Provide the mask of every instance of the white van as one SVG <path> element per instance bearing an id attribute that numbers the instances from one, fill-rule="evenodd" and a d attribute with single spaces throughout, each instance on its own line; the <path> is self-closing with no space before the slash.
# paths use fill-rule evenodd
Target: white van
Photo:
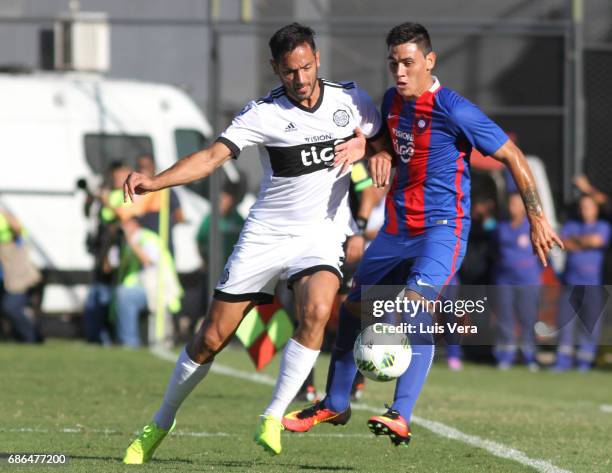
<path id="1" fill-rule="evenodd" d="M 0 74 L 0 205 L 16 215 L 28 232 L 34 260 L 38 266 L 48 270 L 50 283 L 46 288 L 42 307 L 45 312 L 76 312 L 82 309 L 93 259 L 86 249 L 87 222 L 83 214 L 85 194 L 76 188 L 77 179 L 84 178 L 95 188 L 111 161 L 121 159 L 133 165 L 138 155 L 152 154 L 159 170 L 168 167 L 178 158 L 203 147 L 212 135 L 211 127 L 196 105 L 185 93 L 173 86 L 129 80 L 115 80 L 92 74 L 74 73 L 34 73 L 29 74 Z M 175 227 L 174 234 L 178 272 L 190 272 L 197 268 L 200 260 L 195 243 L 197 227 L 208 208 L 208 203 L 187 186 L 176 189 L 187 223 Z"/>

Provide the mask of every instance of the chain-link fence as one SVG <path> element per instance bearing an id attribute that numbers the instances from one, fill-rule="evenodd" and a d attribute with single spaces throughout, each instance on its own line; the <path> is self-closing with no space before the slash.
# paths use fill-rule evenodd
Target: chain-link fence
<path id="1" fill-rule="evenodd" d="M 608 49 L 595 49 L 587 50 L 585 57 L 585 88 L 587 105 L 586 114 L 586 150 L 585 171 L 594 185 L 605 192 L 610 193 L 612 178 L 612 161 L 608 155 L 612 148 L 612 135 L 609 118 L 612 107 L 612 96 L 610 92 L 610 84 L 612 84 L 612 46 Z"/>

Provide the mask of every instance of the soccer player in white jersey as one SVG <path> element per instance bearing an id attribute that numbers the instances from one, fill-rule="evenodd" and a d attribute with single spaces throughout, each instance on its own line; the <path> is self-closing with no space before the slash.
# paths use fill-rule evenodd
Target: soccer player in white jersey
<path id="1" fill-rule="evenodd" d="M 319 55 L 311 28 L 294 23 L 278 30 L 270 40 L 271 64 L 282 85 L 261 100 L 249 103 L 210 147 L 183 158 L 170 168 L 152 178 L 133 172 L 124 183 L 125 200 L 133 196 L 191 182 L 207 176 L 232 157 L 237 158 L 243 148 L 259 144 L 265 146 L 267 153 L 261 158 L 264 174 L 258 199 L 251 210 L 240 237 L 218 283 L 209 312 L 198 332 L 180 355 L 169 381 L 162 404 L 140 436 L 129 445 L 124 459 L 124 463 L 143 463 L 150 459 L 156 448 L 175 424 L 175 415 L 184 399 L 207 374 L 215 357 L 227 344 L 243 318 L 256 303 L 271 302 L 276 281 L 285 279 L 294 292 L 299 325 L 284 351 L 272 401 L 263 414 L 254 438 L 257 443 L 273 454 L 281 453 L 281 418 L 313 366 L 319 353 L 324 331 L 341 278 L 342 245 L 352 225 L 348 203 L 349 165 L 362 150 L 365 139 L 369 139 L 374 150 L 382 146 L 382 128 L 379 113 L 370 98 L 352 82 L 339 84 L 318 78 Z"/>

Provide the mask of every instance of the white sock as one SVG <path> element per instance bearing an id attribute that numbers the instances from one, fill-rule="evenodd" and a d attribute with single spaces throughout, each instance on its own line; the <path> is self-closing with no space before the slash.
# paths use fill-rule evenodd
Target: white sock
<path id="1" fill-rule="evenodd" d="M 313 350 L 303 346 L 293 339 L 289 339 L 284 351 L 279 373 L 271 402 L 265 411 L 263 415 L 271 415 L 280 420 L 283 416 L 288 406 L 297 394 L 312 368 L 319 354 L 319 350 Z"/>
<path id="2" fill-rule="evenodd" d="M 191 360 L 185 349 L 181 353 L 171 376 L 165 393 L 162 405 L 153 418 L 159 427 L 166 430 L 170 428 L 174 420 L 177 411 L 184 400 L 201 380 L 206 376 L 212 364 L 212 361 L 201 365 Z"/>

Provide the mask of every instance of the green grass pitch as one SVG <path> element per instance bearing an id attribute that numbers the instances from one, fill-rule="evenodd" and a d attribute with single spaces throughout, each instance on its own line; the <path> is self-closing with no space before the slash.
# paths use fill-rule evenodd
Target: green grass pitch
<path id="1" fill-rule="evenodd" d="M 0 453 L 63 453 L 71 458 L 67 466 L 15 466 L 2 459 L 0 471 L 105 472 L 110 471 L 333 472 L 517 472 L 537 470 L 514 459 L 502 458 L 489 450 L 430 431 L 424 423 L 432 420 L 481 440 L 500 444 L 514 456 L 544 462 L 541 471 L 551 467 L 574 472 L 612 472 L 612 372 L 554 374 L 546 372 L 532 373 L 520 367 L 505 373 L 486 366 L 468 365 L 462 373 L 449 372 L 442 363 L 435 364 L 414 413 L 424 422 L 413 424 L 413 440 L 408 448 L 393 448 L 387 438 L 372 437 L 367 428 L 368 407 L 356 411 L 347 427 L 320 426 L 307 434 L 283 433 L 283 453 L 277 457 L 268 456 L 250 440 L 258 417 L 269 401 L 272 386 L 212 372 L 186 402 L 179 414 L 176 434 L 170 436 L 158 450 L 154 461 L 144 466 L 122 466 L 122 455 L 135 431 L 147 422 L 159 404 L 173 364 L 142 350 L 105 349 L 74 342 L 52 341 L 43 346 L 21 346 L 9 344 L 0 345 Z M 383 409 L 384 402 L 391 402 L 393 383 L 368 382 L 362 405 Z M 244 350 L 231 346 L 217 358 L 219 364 L 250 373 L 255 372 Z M 317 385 L 323 387 L 329 358 L 323 355 L 318 362 Z M 278 368 L 278 358 L 264 372 L 274 378 Z"/>

